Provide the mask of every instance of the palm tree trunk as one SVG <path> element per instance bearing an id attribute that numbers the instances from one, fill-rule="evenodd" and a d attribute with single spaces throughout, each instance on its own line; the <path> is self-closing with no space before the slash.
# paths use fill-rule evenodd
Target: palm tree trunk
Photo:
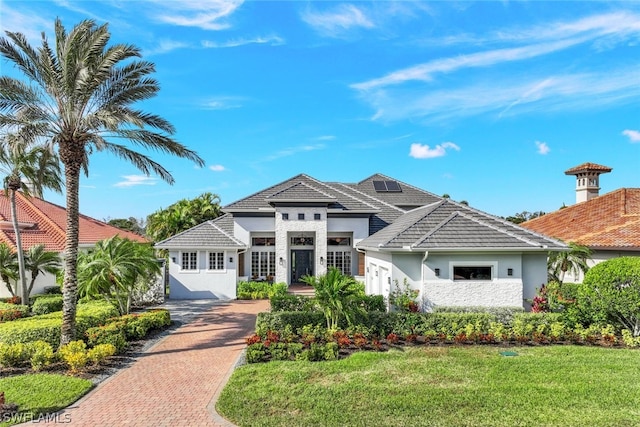
<path id="1" fill-rule="evenodd" d="M 61 346 L 66 344 L 75 339 L 76 323 L 77 293 L 77 265 L 79 234 L 79 196 L 80 164 L 76 162 L 65 162 L 66 200 L 67 219 L 66 224 L 66 237 L 64 255 L 64 263 L 65 267 L 63 285 L 63 310 L 61 333 Z"/>
<path id="2" fill-rule="evenodd" d="M 29 305 L 29 290 L 26 283 L 24 253 L 22 247 L 21 237 L 18 223 L 16 201 L 16 190 L 10 188 L 10 200 L 12 219 L 12 223 L 15 235 L 17 255 L 19 271 L 19 279 L 21 294 L 21 303 L 25 305 Z"/>

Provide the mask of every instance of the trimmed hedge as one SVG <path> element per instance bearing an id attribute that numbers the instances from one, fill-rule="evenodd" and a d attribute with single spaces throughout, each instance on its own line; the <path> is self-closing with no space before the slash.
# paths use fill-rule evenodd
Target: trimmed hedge
<path id="1" fill-rule="evenodd" d="M 0 342 L 11 344 L 19 342 L 23 343 L 40 340 L 47 342 L 55 348 L 59 345 L 62 320 L 62 312 L 55 312 L 0 324 Z M 117 315 L 119 311 L 112 305 L 102 301 L 92 301 L 78 305 L 76 319 L 76 337 L 83 337 L 87 329 L 102 324 L 108 319 Z"/>
<path id="2" fill-rule="evenodd" d="M 472 306 L 435 306 L 433 312 L 436 313 L 488 313 L 496 317 L 496 321 L 497 321 L 506 325 L 510 325 L 515 315 L 524 312 L 524 307 L 494 307 Z"/>
<path id="3" fill-rule="evenodd" d="M 283 295 L 274 295 L 270 297 L 271 312 L 279 312 L 288 311 L 292 312 L 301 311 L 315 311 L 315 298 L 302 295 L 285 294 Z"/>
<path id="4" fill-rule="evenodd" d="M 23 318 L 27 316 L 29 312 L 28 306 L 24 305 L 13 304 L 0 302 L 0 322 L 12 321 L 18 319 Z"/>
<path id="5" fill-rule="evenodd" d="M 62 295 L 54 294 L 49 295 L 45 294 L 35 299 L 32 306 L 31 310 L 33 315 L 39 315 L 51 313 L 63 310 L 62 309 L 63 303 Z"/>
<path id="6" fill-rule="evenodd" d="M 238 282 L 237 289 L 237 299 L 244 300 L 263 299 L 267 299 L 275 295 L 284 295 L 287 291 L 287 285 L 284 283 L 258 282 L 243 282 Z"/>

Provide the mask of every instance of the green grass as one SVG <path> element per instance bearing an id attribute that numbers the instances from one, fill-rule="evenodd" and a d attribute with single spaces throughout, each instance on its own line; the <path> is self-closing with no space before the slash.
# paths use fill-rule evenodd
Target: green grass
<path id="1" fill-rule="evenodd" d="M 19 405 L 19 413 L 12 420 L 0 418 L 1 426 L 6 426 L 22 422 L 27 422 L 31 420 L 37 420 L 40 414 L 52 413 L 69 406 L 89 391 L 93 386 L 92 382 L 87 380 L 64 375 L 43 373 L 14 376 L 0 379 L 0 391 L 4 391 L 6 403 L 14 403 Z M 60 421 L 65 420 L 61 417 Z"/>
<path id="2" fill-rule="evenodd" d="M 640 426 L 640 354 L 638 350 L 574 346 L 518 347 L 507 349 L 517 352 L 518 356 L 506 357 L 499 354 L 506 349 L 488 346 L 453 347 L 418 347 L 379 353 L 367 352 L 357 353 L 346 359 L 330 362 L 275 362 L 243 366 L 235 371 L 216 404 L 218 412 L 239 426 L 539 426 Z"/>

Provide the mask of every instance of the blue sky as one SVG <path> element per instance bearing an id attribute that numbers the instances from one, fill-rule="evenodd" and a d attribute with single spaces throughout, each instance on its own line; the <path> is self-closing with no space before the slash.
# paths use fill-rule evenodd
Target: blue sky
<path id="1" fill-rule="evenodd" d="M 176 139 L 204 157 L 207 166 L 199 169 L 185 160 L 153 155 L 176 177 L 174 186 L 141 174 L 133 166 L 101 153 L 90 158 L 90 176 L 81 180 L 80 211 L 99 219 L 145 216 L 182 198 L 193 198 L 206 191 L 220 195 L 223 206 L 302 172 L 325 181 L 355 182 L 379 172 L 439 195 L 446 194 L 487 212 L 504 217 L 522 211 L 552 211 L 575 202 L 575 181 L 563 171 L 586 161 L 614 168 L 601 178 L 602 193 L 622 187 L 640 187 L 640 2 L 435 2 L 385 1 L 372 2 L 234 1 L 0 1 L 0 29 L 23 32 L 36 45 L 43 30 L 50 35 L 56 16 L 69 28 L 86 17 L 109 25 L 113 42 L 133 43 L 143 50 L 143 58 L 155 62 L 161 89 L 159 96 L 140 107 L 164 117 L 177 127 Z M 64 205 L 63 196 L 47 195 L 46 199 Z M 2 74 L 14 75 L 14 70 L 2 62 Z"/>

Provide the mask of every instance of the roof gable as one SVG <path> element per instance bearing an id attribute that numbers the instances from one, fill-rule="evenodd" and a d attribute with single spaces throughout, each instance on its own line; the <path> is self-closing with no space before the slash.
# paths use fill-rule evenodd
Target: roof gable
<path id="1" fill-rule="evenodd" d="M 233 236 L 233 219 L 231 215 L 227 214 L 212 220 L 206 221 L 189 229 L 157 243 L 155 247 L 161 249 L 190 249 L 194 248 L 229 249 L 239 249 L 247 246 Z"/>
<path id="2" fill-rule="evenodd" d="M 311 186 L 304 182 L 298 182 L 273 194 L 266 197 L 266 198 L 270 203 L 279 202 L 319 202 L 330 203 L 336 201 L 336 197 L 333 197 L 322 191 Z"/>
<path id="3" fill-rule="evenodd" d="M 415 209 L 404 214 L 389 226 L 359 243 L 358 247 L 383 249 L 424 250 L 498 249 L 516 249 L 520 250 L 531 249 L 548 250 L 552 248 L 562 248 L 566 246 L 561 243 L 485 213 L 446 199 L 436 203 Z"/>
<path id="4" fill-rule="evenodd" d="M 557 238 L 567 242 L 573 242 L 590 247 L 599 248 L 619 248 L 640 249 L 640 188 L 622 188 L 584 202 L 570 206 L 520 224 L 525 228 Z"/>

